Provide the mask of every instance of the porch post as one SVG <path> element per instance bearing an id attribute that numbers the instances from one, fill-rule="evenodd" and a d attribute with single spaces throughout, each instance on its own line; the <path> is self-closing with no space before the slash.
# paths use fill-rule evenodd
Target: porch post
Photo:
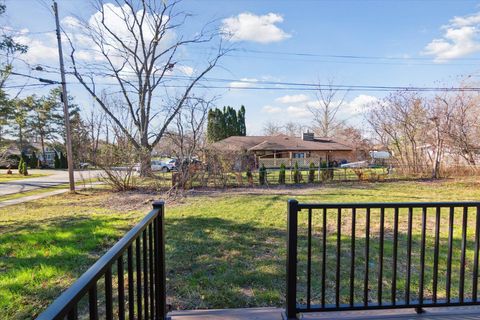
<path id="1" fill-rule="evenodd" d="M 276 151 L 274 151 L 274 166 L 275 168 L 277 164 L 276 157 Z"/>

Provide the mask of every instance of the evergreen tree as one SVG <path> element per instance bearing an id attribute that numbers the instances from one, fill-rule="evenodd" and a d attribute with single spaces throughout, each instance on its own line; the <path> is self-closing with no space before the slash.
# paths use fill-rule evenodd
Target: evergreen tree
<path id="1" fill-rule="evenodd" d="M 23 161 L 22 166 L 22 173 L 25 177 L 26 176 L 28 175 L 27 162 Z"/>
<path id="2" fill-rule="evenodd" d="M 280 167 L 279 176 L 279 184 L 285 184 L 286 178 L 286 167 L 284 163 L 282 163 Z"/>
<path id="3" fill-rule="evenodd" d="M 60 168 L 63 169 L 67 169 L 68 167 L 67 159 L 63 152 L 60 152 Z"/>
<path id="4" fill-rule="evenodd" d="M 207 138 L 209 142 L 216 142 L 231 136 L 246 136 L 245 113 L 245 108 L 243 104 L 238 112 L 233 108 L 229 106 L 225 106 L 221 109 L 216 108 L 209 111 L 208 115 L 207 126 Z"/>
<path id="5" fill-rule="evenodd" d="M 309 168 L 309 172 L 308 181 L 309 183 L 313 183 L 315 179 L 315 166 L 313 162 L 311 162 Z"/>
<path id="6" fill-rule="evenodd" d="M 24 166 L 23 167 L 24 161 L 23 157 L 21 157 L 19 162 L 18 165 L 18 170 L 19 174 L 23 174 L 23 170 Z"/>
<path id="7" fill-rule="evenodd" d="M 61 167 L 60 159 L 56 151 L 54 153 L 54 168 L 56 169 L 60 169 Z"/>
<path id="8" fill-rule="evenodd" d="M 243 105 L 239 108 L 241 109 L 238 111 L 237 121 L 238 133 L 237 135 L 242 136 L 246 136 L 246 132 L 245 115 L 245 108 Z"/>
<path id="9" fill-rule="evenodd" d="M 266 169 L 263 163 L 259 170 L 259 181 L 260 185 L 262 185 L 266 184 Z"/>
<path id="10" fill-rule="evenodd" d="M 295 162 L 293 174 L 294 178 L 294 182 L 296 183 L 300 183 L 301 179 L 301 172 L 299 170 L 298 162 Z"/>
<path id="11" fill-rule="evenodd" d="M 38 159 L 34 150 L 31 157 L 30 156 L 29 164 L 30 168 L 38 168 Z"/>

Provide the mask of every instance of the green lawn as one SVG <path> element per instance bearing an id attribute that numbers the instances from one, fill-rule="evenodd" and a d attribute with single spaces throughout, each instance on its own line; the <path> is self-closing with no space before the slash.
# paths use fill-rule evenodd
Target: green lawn
<path id="1" fill-rule="evenodd" d="M 462 182 L 443 181 L 436 182 L 356 183 L 305 188 L 240 189 L 236 191 L 199 193 L 179 203 L 167 205 L 166 235 L 167 257 L 168 299 L 175 309 L 269 306 L 282 306 L 284 299 L 286 220 L 286 200 L 293 197 L 301 201 L 329 202 L 394 201 L 450 201 L 480 199 L 479 184 L 473 181 Z M 150 209 L 144 200 L 156 198 L 156 195 L 112 194 L 99 190 L 75 195 L 67 194 L 40 200 L 36 202 L 0 209 L 0 319 L 22 319 L 34 317 L 67 287 L 122 235 Z M 343 237 L 342 263 L 348 266 L 349 222 L 348 217 L 342 225 Z M 333 224 L 335 217 L 329 217 L 329 243 L 336 239 Z M 391 253 L 391 235 L 387 231 L 385 250 L 387 256 Z M 342 292 L 348 289 L 348 274 L 342 273 Z M 375 251 L 377 230 L 371 234 L 372 256 Z M 356 288 L 362 286 L 361 267 L 357 272 Z M 300 271 L 304 265 L 304 251 L 300 255 Z M 360 257 L 363 246 L 359 240 L 356 246 Z M 375 226 L 376 213 L 372 211 L 372 231 Z M 360 238 L 363 230 L 361 225 L 356 232 Z M 318 229 L 319 217 L 314 217 L 314 224 Z M 300 220 L 300 230 L 304 231 L 304 220 Z M 301 273 L 299 288 L 305 284 Z M 414 231 L 416 245 L 418 241 L 418 230 Z M 404 221 L 406 214 L 402 212 L 399 220 Z M 456 232 L 455 239 L 457 246 L 460 235 Z M 385 219 L 388 227 L 391 223 L 391 217 Z M 473 226 L 469 223 L 469 240 Z M 305 242 L 305 236 L 301 234 L 300 243 Z M 327 278 L 330 283 L 333 279 L 329 272 Z M 360 211 L 357 219 L 364 219 Z M 371 270 L 377 268 L 373 260 Z M 314 252 L 314 258 L 318 259 L 318 252 Z M 329 256 L 334 248 L 329 246 Z M 384 264 L 390 264 L 388 256 Z M 446 259 L 443 250 L 441 259 Z M 386 266 L 385 275 L 390 272 Z M 390 285 L 386 279 L 385 288 Z M 313 284 L 318 289 L 318 281 Z M 376 274 L 372 271 L 372 280 Z"/>
<path id="2" fill-rule="evenodd" d="M 0 183 L 3 182 L 9 182 L 9 181 L 25 179 L 41 177 L 49 175 L 40 173 L 30 174 L 27 176 L 22 175 L 17 172 L 13 172 L 12 174 L 0 173 Z"/>

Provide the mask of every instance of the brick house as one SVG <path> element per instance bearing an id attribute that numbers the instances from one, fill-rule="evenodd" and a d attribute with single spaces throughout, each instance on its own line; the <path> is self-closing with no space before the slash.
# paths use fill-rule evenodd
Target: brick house
<path id="1" fill-rule="evenodd" d="M 281 134 L 272 136 L 232 136 L 212 144 L 211 147 L 218 150 L 229 152 L 235 152 L 253 157 L 254 162 L 256 167 L 263 165 L 268 168 L 277 168 L 283 163 L 288 167 L 292 166 L 297 162 L 300 167 L 308 167 L 312 161 L 317 167 L 321 161 L 326 161 L 337 164 L 347 162 L 356 161 L 352 147 L 330 138 L 316 138 L 313 133 L 305 133 L 300 137 L 295 137 Z"/>

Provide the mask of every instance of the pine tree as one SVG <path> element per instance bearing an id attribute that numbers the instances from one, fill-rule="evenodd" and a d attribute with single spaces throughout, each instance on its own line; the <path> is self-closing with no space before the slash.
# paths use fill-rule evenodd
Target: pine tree
<path id="1" fill-rule="evenodd" d="M 38 166 L 38 159 L 36 155 L 35 151 L 33 151 L 32 156 L 30 158 L 29 164 L 30 168 L 37 168 Z"/>
<path id="2" fill-rule="evenodd" d="M 224 106 L 222 110 L 217 108 L 209 111 L 208 115 L 207 126 L 207 138 L 209 142 L 216 142 L 231 136 L 246 136 L 245 113 L 245 108 L 243 104 L 238 112 L 233 108 L 229 106 Z"/>
<path id="3" fill-rule="evenodd" d="M 54 151 L 54 167 L 55 169 L 59 169 L 61 168 L 60 157 L 59 159 L 58 155 L 56 151 Z"/>
<path id="4" fill-rule="evenodd" d="M 63 152 L 60 152 L 60 165 L 62 169 L 67 169 L 68 167 L 67 159 Z"/>
<path id="5" fill-rule="evenodd" d="M 242 136 L 246 136 L 246 132 L 245 115 L 245 107 L 242 105 L 240 108 L 239 112 L 238 110 L 237 121 L 237 125 L 238 131 L 237 135 Z"/>
<path id="6" fill-rule="evenodd" d="M 259 170 L 259 181 L 260 185 L 262 185 L 266 184 L 266 169 L 263 163 Z"/>

